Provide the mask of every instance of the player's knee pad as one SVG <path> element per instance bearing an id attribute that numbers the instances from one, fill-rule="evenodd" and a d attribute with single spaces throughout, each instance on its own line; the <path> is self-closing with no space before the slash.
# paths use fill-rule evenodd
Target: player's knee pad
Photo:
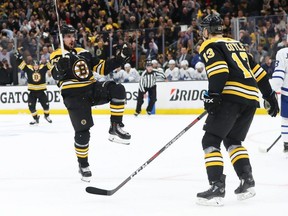
<path id="1" fill-rule="evenodd" d="M 85 144 L 89 143 L 90 138 L 90 134 L 89 130 L 84 130 L 86 131 L 81 131 L 75 132 L 75 135 L 74 139 L 76 143 L 81 144 Z"/>
<path id="2" fill-rule="evenodd" d="M 205 133 L 202 139 L 202 145 L 203 149 L 206 149 L 210 147 L 213 147 L 217 149 L 220 149 L 220 145 L 222 141 L 223 140 L 219 137 L 210 133 L 206 132 Z"/>
<path id="3" fill-rule="evenodd" d="M 28 105 L 29 112 L 30 111 L 32 113 L 36 112 L 36 106 L 31 104 L 30 102 Z"/>
<path id="4" fill-rule="evenodd" d="M 232 146 L 241 146 L 241 141 L 233 139 L 234 138 L 225 138 L 223 141 L 223 143 L 227 151 L 230 151 L 228 150 L 232 147 L 233 148 Z"/>
<path id="5" fill-rule="evenodd" d="M 228 152 L 232 152 L 233 150 L 243 146 L 239 145 L 230 145 L 228 149 L 227 150 Z"/>
<path id="6" fill-rule="evenodd" d="M 49 103 L 47 102 L 48 103 L 43 103 L 42 106 L 44 110 L 49 110 Z"/>

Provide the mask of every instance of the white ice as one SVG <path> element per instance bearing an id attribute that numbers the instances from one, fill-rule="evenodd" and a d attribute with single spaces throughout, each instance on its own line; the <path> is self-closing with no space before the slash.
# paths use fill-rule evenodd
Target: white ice
<path id="1" fill-rule="evenodd" d="M 281 140 L 267 153 L 261 153 L 258 147 L 269 147 L 280 134 L 280 117 L 272 118 L 267 115 L 256 115 L 247 137 L 243 144 L 248 149 L 256 183 L 256 196 L 248 200 L 242 201 L 237 201 L 234 191 L 239 186 L 239 181 L 229 160 L 228 155 L 223 148 L 222 152 L 225 160 L 224 172 L 227 176 L 226 181 L 226 194 L 223 207 L 206 207 L 195 204 L 196 194 L 209 188 L 204 163 L 201 141 L 203 133 L 202 128 L 205 117 L 198 122 L 112 196 L 106 196 L 92 195 L 85 192 L 86 186 L 94 186 L 105 189 L 114 189 L 193 121 L 199 115 L 155 115 L 151 116 L 141 115 L 137 117 L 130 115 L 124 117 L 125 129 L 131 133 L 132 140 L 130 145 L 122 145 L 108 141 L 109 115 L 94 115 L 94 125 L 91 129 L 89 160 L 93 176 L 92 183 L 81 182 L 79 175 L 73 141 L 74 133 L 68 115 L 51 115 L 52 124 L 47 123 L 41 115 L 39 126 L 30 126 L 31 115 L 23 115 L 0 115 L 0 216 L 7 216 L 118 216 L 193 216 L 216 215 L 227 216 L 254 215 L 269 216 L 273 215 L 282 216 L 287 215 L 288 193 L 288 158 L 283 152 L 283 144 Z"/>

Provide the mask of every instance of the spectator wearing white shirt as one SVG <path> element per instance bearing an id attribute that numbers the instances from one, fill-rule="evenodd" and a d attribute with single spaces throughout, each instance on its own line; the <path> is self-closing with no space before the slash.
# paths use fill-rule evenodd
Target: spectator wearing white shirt
<path id="1" fill-rule="evenodd" d="M 168 81 L 176 81 L 180 79 L 180 72 L 178 67 L 176 67 L 176 63 L 175 60 L 171 59 L 173 60 L 169 60 L 169 66 L 165 71 L 165 75 Z"/>

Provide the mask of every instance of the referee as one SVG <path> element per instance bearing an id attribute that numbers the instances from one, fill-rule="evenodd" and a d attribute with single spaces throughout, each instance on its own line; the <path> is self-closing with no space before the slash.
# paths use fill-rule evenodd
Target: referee
<path id="1" fill-rule="evenodd" d="M 166 78 L 164 73 L 157 70 L 152 67 L 152 61 L 147 59 L 146 64 L 146 68 L 143 72 L 140 78 L 139 85 L 137 101 L 136 110 L 134 115 L 137 116 L 141 113 L 141 109 L 142 105 L 144 102 L 144 95 L 148 92 L 149 101 L 146 110 L 148 115 L 150 115 L 154 105 L 157 100 L 156 79 L 158 77 L 162 78 L 164 81 Z"/>

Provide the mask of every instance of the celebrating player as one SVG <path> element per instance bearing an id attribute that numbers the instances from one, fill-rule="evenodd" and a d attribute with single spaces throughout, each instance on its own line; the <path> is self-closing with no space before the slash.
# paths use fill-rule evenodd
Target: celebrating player
<path id="1" fill-rule="evenodd" d="M 108 81 L 102 82 L 96 81 L 93 75 L 93 70 L 101 75 L 107 75 L 116 68 L 124 65 L 131 55 L 131 51 L 125 43 L 116 55 L 116 57 L 105 61 L 92 56 L 90 52 L 82 48 L 75 47 L 75 35 L 76 31 L 72 25 L 62 25 L 61 32 L 63 36 L 64 50 L 60 49 L 55 50 L 50 56 L 50 60 L 52 68 L 52 75 L 55 80 L 58 80 L 58 85 L 61 90 L 62 96 L 75 132 L 74 141 L 75 149 L 79 164 L 79 171 L 82 176 L 82 181 L 89 181 L 92 174 L 89 167 L 88 159 L 88 155 L 90 135 L 90 128 L 94 125 L 92 115 L 91 106 L 100 105 L 110 103 L 110 107 L 111 115 L 110 119 L 111 123 L 109 131 L 109 140 L 115 142 L 126 144 L 130 144 L 130 134 L 123 130 L 124 125 L 122 122 L 126 97 L 126 92 L 124 86 L 113 81 Z"/>
<path id="2" fill-rule="evenodd" d="M 229 154 L 232 164 L 236 173 L 240 180 L 240 185 L 234 192 L 240 200 L 246 199 L 255 196 L 254 188 L 255 184 L 252 173 L 252 170 L 247 149 L 242 145 L 242 141 L 244 141 L 253 119 L 256 109 L 259 105 L 258 87 L 269 106 L 269 115 L 275 117 L 279 111 L 277 96 L 270 86 L 267 74 L 259 65 L 254 62 L 252 57 L 245 51 L 245 47 L 237 40 L 222 37 L 222 20 L 218 14 L 212 13 L 204 18 L 201 24 L 204 41 L 200 48 L 200 55 L 204 62 L 208 78 L 208 91 L 204 96 L 204 106 L 208 113 L 207 119 L 203 128 L 205 132 L 202 141 L 202 145 L 205 156 L 205 162 L 208 178 L 211 188 L 206 191 L 197 194 L 197 203 L 204 205 L 223 205 L 222 199 L 225 195 L 225 176 L 223 172 L 224 163 L 220 147 L 222 141 Z"/>

